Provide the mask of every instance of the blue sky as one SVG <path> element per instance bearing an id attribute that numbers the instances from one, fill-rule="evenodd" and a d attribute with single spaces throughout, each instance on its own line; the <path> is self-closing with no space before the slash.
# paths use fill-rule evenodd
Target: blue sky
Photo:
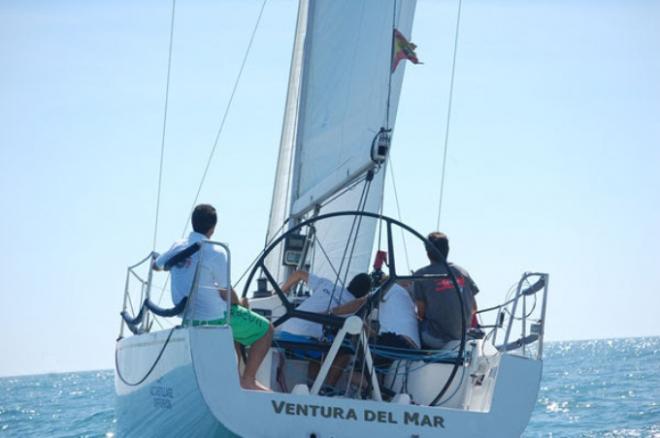
<path id="1" fill-rule="evenodd" d="M 464 1 L 441 228 L 451 236 L 451 259 L 467 268 L 481 288 L 480 306 L 498 303 L 524 270 L 538 270 L 551 273 L 547 334 L 553 340 L 659 335 L 660 277 L 660 171 L 660 3 L 651 1 Z M 111 368 L 126 266 L 145 256 L 152 244 L 169 28 L 169 6 L 161 2 L 2 1 L 0 9 L 0 239 L 3 244 L 0 267 L 1 345 L 0 375 Z M 269 0 L 200 199 L 218 206 L 221 216 L 217 239 L 231 243 L 236 278 L 261 248 L 265 234 L 285 98 L 296 8 L 292 0 Z M 180 236 L 261 2 L 235 0 L 178 2 L 158 248 L 163 249 Z M 435 228 L 456 2 L 420 0 L 412 37 L 423 65 L 407 67 L 391 157 L 404 221 L 425 234 Z M 396 216 L 390 179 L 386 193 L 385 212 Z M 413 268 L 425 263 L 422 251 L 410 248 Z"/>

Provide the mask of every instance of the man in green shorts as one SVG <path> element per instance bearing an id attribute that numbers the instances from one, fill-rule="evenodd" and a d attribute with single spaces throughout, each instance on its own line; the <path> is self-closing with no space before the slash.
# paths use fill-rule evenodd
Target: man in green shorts
<path id="1" fill-rule="evenodd" d="M 177 242 L 165 253 L 159 256 L 154 263 L 154 269 L 162 269 L 172 258 L 196 243 L 201 243 L 200 249 L 171 267 L 171 286 L 172 300 L 175 305 L 190 294 L 197 269 L 198 273 L 198 286 L 187 306 L 183 325 L 226 325 L 227 298 L 229 294 L 231 300 L 229 324 L 236 342 L 250 348 L 240 383 L 244 389 L 261 390 L 270 389 L 256 380 L 256 373 L 271 344 L 273 328 L 268 320 L 247 308 L 247 300 L 240 301 L 233 289 L 228 294 L 227 267 L 226 256 L 216 245 L 205 243 L 213 235 L 217 222 L 217 214 L 215 208 L 207 204 L 201 204 L 194 208 L 192 216 L 193 229 L 188 238 Z"/>

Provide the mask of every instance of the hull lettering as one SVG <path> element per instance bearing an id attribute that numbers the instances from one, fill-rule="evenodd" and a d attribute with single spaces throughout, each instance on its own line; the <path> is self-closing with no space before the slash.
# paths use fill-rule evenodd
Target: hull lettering
<path id="1" fill-rule="evenodd" d="M 348 408 L 335 406 L 293 403 L 282 401 L 271 400 L 272 409 L 275 414 L 282 415 L 326 418 L 332 420 L 355 421 L 359 421 L 375 423 L 398 424 L 423 427 L 438 428 L 445 428 L 444 423 L 444 419 L 442 416 L 422 414 L 415 412 L 404 411 L 402 417 L 400 413 L 384 410 L 363 409 L 360 416 L 354 408 Z"/>

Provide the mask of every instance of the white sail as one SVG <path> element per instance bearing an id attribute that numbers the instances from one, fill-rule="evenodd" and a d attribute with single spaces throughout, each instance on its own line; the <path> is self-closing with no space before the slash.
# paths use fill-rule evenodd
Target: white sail
<path id="1" fill-rule="evenodd" d="M 303 80 L 298 125 L 295 177 L 292 214 L 304 212 L 334 193 L 371 166 L 371 143 L 381 128 L 393 128 L 403 76 L 404 66 L 400 65 L 391 78 L 393 26 L 410 38 L 416 0 L 366 0 L 362 1 L 339 0 L 335 1 L 315 1 L 310 3 L 305 47 Z"/>
<path id="2" fill-rule="evenodd" d="M 405 67 L 402 63 L 392 74 L 392 44 L 394 28 L 410 38 L 416 0 L 319 0 L 301 2 L 300 6 L 285 118 L 269 227 L 269 239 L 289 228 L 283 226 L 288 217 L 298 219 L 314 208 L 319 213 L 358 209 L 376 213 L 381 210 L 384 180 L 384 166 L 379 170 L 371 157 L 372 142 L 381 129 L 393 129 Z M 346 217 L 328 222 L 316 230 L 319 244 L 314 247 L 312 271 L 329 278 L 336 278 L 339 267 L 343 267 L 340 277 L 345 278 L 367 269 L 372 248 L 376 221 L 371 219 L 361 221 L 358 235 L 352 234 L 353 218 Z M 267 267 L 281 279 L 281 249 L 272 253 L 267 262 Z M 359 202 L 365 187 L 365 182 L 358 182 L 370 170 L 376 170 L 365 201 Z M 352 259 L 349 265 L 341 260 L 350 255 Z"/>
<path id="3" fill-rule="evenodd" d="M 317 275 L 335 280 L 344 285 L 356 274 L 367 271 L 370 265 L 374 238 L 378 224 L 376 219 L 368 217 L 342 216 L 318 222 L 316 226 L 316 239 L 310 270 Z M 322 210 L 323 214 L 340 211 L 355 210 L 363 194 L 365 183 L 360 183 L 325 206 Z M 376 174 L 371 182 L 366 199 L 363 203 L 363 211 L 379 213 L 382 203 L 383 188 L 385 173 L 384 168 Z"/>

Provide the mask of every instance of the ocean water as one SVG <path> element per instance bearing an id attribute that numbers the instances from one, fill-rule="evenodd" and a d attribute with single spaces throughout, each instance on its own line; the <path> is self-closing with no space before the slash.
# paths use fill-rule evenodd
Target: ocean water
<path id="1" fill-rule="evenodd" d="M 547 343 L 546 347 L 543 378 L 536 408 L 524 437 L 649 437 L 660 438 L 660 337 Z M 113 371 L 69 373 L 0 378 L 0 437 L 113 437 L 115 426 L 114 410 Z"/>
<path id="2" fill-rule="evenodd" d="M 544 371 L 538 401 L 531 420 L 524 436 L 565 437 L 660 437 L 660 337 L 620 339 L 548 343 L 544 356 Z"/>

